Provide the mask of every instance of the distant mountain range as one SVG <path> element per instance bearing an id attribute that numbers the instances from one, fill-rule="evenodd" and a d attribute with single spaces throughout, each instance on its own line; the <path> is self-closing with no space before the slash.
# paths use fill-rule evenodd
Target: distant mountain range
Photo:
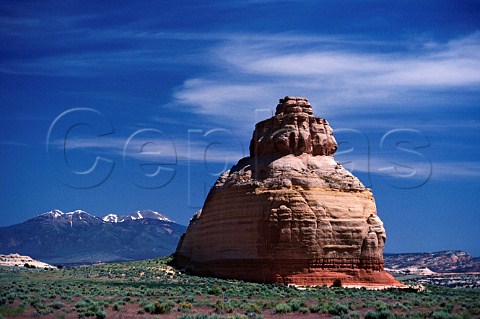
<path id="1" fill-rule="evenodd" d="M 480 257 L 473 257 L 466 252 L 450 250 L 448 251 L 444 251 L 429 253 L 413 253 L 391 254 L 384 254 L 385 268 L 396 271 L 407 270 L 420 270 L 424 273 L 428 273 L 428 270 L 438 273 L 455 273 L 476 272 L 480 272 Z"/>
<path id="2" fill-rule="evenodd" d="M 187 227 L 177 223 L 160 213 L 150 210 L 138 211 L 134 213 L 120 216 L 109 214 L 101 218 L 92 215 L 80 210 L 66 213 L 58 210 L 54 210 L 42 214 L 19 224 L 0 228 L 0 254 L 19 253 L 52 264 L 75 264 L 120 261 L 144 259 L 165 256 L 174 252 L 179 239 Z"/>
<path id="3" fill-rule="evenodd" d="M 35 259 L 55 265 L 80 264 L 147 259 L 169 255 L 175 251 L 179 238 L 185 232 L 186 227 L 175 222 L 161 213 L 150 210 L 145 210 L 123 215 L 109 214 L 100 218 L 79 210 L 65 213 L 58 210 L 54 210 L 42 214 L 19 224 L 0 228 L 0 254 L 7 254 L 16 253 L 30 256 Z M 480 272 L 480 257 L 475 258 L 463 251 L 443 251 L 430 253 L 418 253 L 384 254 L 385 268 L 396 271 L 409 271 L 427 274 L 431 272 L 444 273 L 453 272 L 457 273 L 472 272 Z"/>

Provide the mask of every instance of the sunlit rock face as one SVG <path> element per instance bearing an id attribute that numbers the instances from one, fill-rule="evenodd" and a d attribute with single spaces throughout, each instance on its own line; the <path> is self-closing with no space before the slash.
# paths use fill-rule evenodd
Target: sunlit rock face
<path id="1" fill-rule="evenodd" d="M 333 155 L 338 148 L 331 128 L 326 120 L 313 116 L 312 107 L 306 98 L 288 96 L 280 100 L 274 117 L 257 123 L 250 145 L 250 156 L 242 159 L 228 171 L 220 176 L 211 190 L 201 211 L 193 217 L 187 230 L 179 242 L 175 255 L 174 262 L 177 266 L 195 274 L 270 283 L 276 282 L 301 285 L 330 285 L 340 282 L 344 285 L 386 286 L 399 285 L 383 268 L 383 249 L 386 237 L 383 224 L 377 215 L 373 195 L 358 179 L 334 160 Z"/>

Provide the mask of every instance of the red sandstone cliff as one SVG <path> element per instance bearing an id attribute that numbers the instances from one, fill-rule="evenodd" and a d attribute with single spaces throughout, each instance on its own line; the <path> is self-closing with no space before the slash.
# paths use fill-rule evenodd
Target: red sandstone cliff
<path id="1" fill-rule="evenodd" d="M 385 286 L 401 284 L 383 270 L 383 249 L 386 236 L 383 224 L 377 215 L 373 195 L 360 181 L 334 160 L 333 155 L 338 148 L 328 121 L 313 116 L 312 108 L 307 99 L 286 96 L 278 105 L 275 116 L 257 124 L 250 145 L 250 156 L 241 160 L 230 170 L 220 176 L 210 192 L 201 211 L 195 215 L 178 245 L 174 261 L 177 266 L 195 274 L 270 283 L 275 282 L 303 285 L 332 285 L 337 278 L 345 285 Z"/>

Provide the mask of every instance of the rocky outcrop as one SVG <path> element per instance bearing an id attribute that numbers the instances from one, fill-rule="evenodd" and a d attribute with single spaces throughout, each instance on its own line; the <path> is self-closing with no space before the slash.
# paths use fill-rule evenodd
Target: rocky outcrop
<path id="1" fill-rule="evenodd" d="M 384 271 L 382 254 L 386 236 L 383 224 L 377 215 L 373 195 L 360 181 L 334 160 L 333 154 L 338 148 L 328 121 L 313 116 L 312 108 L 307 99 L 286 96 L 278 105 L 275 116 L 257 124 L 250 146 L 250 157 L 242 159 L 230 170 L 221 175 L 212 188 L 201 211 L 196 214 L 179 242 L 173 263 L 179 267 L 196 274 L 261 282 L 276 282 L 301 285 L 331 285 L 335 282 L 345 285 L 368 285 L 388 286 L 400 284 Z"/>
<path id="2" fill-rule="evenodd" d="M 57 267 L 35 260 L 28 256 L 24 256 L 17 254 L 7 254 L 9 255 L 0 254 L 0 266 L 6 266 L 8 267 L 13 266 L 31 268 L 55 269 L 57 269 Z"/>
<path id="3" fill-rule="evenodd" d="M 425 268 L 437 273 L 455 273 L 476 272 L 480 272 L 480 257 L 473 257 L 469 254 L 463 251 L 451 251 L 430 252 L 420 253 L 386 254 L 385 257 L 385 266 L 391 270 L 397 272 L 405 272 L 407 271 L 413 273 L 416 268 L 421 271 Z"/>

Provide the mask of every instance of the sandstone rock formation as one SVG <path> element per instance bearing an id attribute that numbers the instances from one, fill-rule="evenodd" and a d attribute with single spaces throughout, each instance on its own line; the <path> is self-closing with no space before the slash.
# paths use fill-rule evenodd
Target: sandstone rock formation
<path id="1" fill-rule="evenodd" d="M 345 285 L 384 286 L 401 285 L 383 270 L 383 248 L 386 237 L 383 224 L 377 215 L 373 195 L 360 181 L 334 160 L 333 155 L 338 148 L 332 130 L 326 120 L 314 116 L 308 99 L 288 96 L 280 100 L 274 117 L 257 123 L 250 146 L 250 157 L 243 158 L 230 170 L 220 176 L 210 191 L 203 208 L 193 217 L 187 230 L 180 240 L 175 255 L 174 264 L 195 274 L 271 283 L 276 282 L 301 285 L 331 285 L 335 282 Z"/>

